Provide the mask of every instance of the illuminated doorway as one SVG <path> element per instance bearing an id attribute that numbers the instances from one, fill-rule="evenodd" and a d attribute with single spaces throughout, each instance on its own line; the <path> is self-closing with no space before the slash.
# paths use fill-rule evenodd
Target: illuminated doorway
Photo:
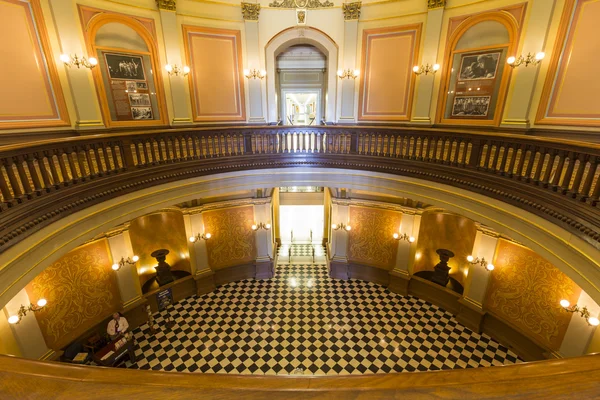
<path id="1" fill-rule="evenodd" d="M 285 98 L 285 125 L 318 125 L 320 120 L 320 91 L 315 91 L 289 92 L 284 90 Z"/>
<path id="2" fill-rule="evenodd" d="M 321 244 L 323 238 L 324 224 L 324 205 L 280 205 L 280 236 L 283 244 L 298 244 L 307 243 Z"/>

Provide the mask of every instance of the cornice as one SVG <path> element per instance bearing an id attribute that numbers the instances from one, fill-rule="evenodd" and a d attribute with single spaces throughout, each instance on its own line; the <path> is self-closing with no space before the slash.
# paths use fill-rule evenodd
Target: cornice
<path id="1" fill-rule="evenodd" d="M 204 204 L 199 206 L 181 209 L 184 215 L 193 215 L 208 211 L 211 211 L 219 209 L 237 207 L 251 205 L 256 205 L 271 204 L 271 198 L 248 198 L 246 199 L 227 200 L 218 202 Z"/>

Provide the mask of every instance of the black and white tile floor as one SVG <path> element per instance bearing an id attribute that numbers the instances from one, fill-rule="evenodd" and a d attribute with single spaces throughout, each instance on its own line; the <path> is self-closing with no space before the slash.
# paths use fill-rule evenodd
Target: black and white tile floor
<path id="1" fill-rule="evenodd" d="M 242 374 L 361 374 L 466 368 L 508 364 L 520 362 L 516 355 L 486 335 L 477 334 L 462 326 L 448 313 L 436 306 L 414 297 L 397 295 L 376 284 L 356 280 L 340 281 L 329 278 L 325 265 L 278 265 L 274 279 L 264 281 L 248 280 L 227 284 L 204 296 L 193 296 L 173 306 L 168 311 L 177 324 L 171 329 L 162 328 L 154 335 L 146 324 L 135 330 L 137 363 L 121 365 L 131 368 L 176 371 Z M 156 322 L 160 325 L 164 323 L 166 312 L 156 315 Z"/>

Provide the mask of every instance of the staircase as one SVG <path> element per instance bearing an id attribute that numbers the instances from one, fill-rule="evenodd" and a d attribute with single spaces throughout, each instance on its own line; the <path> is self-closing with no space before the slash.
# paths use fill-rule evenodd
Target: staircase
<path id="1" fill-rule="evenodd" d="M 299 242 L 297 243 L 283 243 L 278 249 L 278 263 L 290 263 L 290 249 L 291 251 L 291 264 L 313 264 L 313 248 L 314 250 L 314 264 L 322 264 L 326 262 L 326 250 L 320 243 L 318 244 L 307 242 Z"/>

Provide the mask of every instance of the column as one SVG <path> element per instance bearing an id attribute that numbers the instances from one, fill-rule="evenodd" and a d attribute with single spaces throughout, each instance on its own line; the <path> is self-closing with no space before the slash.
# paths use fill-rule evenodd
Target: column
<path id="1" fill-rule="evenodd" d="M 427 21 L 425 28 L 421 61 L 415 65 L 427 64 L 432 65 L 442 60 L 437 60 L 438 54 L 438 48 L 440 40 L 440 34 L 443 22 L 444 6 L 428 10 Z M 432 124 L 431 115 L 431 103 L 434 86 L 434 82 L 438 74 L 430 75 L 422 75 L 417 77 L 416 96 L 415 105 L 411 122 L 415 123 Z"/>
<path id="2" fill-rule="evenodd" d="M 72 97 L 76 112 L 75 128 L 79 130 L 104 128 L 102 116 L 92 74 L 90 70 L 86 68 L 81 69 L 65 67 Z M 61 49 L 64 54 L 91 57 L 98 57 L 94 54 L 88 54 L 82 44 L 85 43 L 80 26 L 75 2 L 60 0 L 50 0 L 54 24 L 58 32 Z M 58 69 L 63 68 L 61 64 Z"/>
<path id="3" fill-rule="evenodd" d="M 195 279 L 198 295 L 206 294 L 215 290 L 214 272 L 209 265 L 207 247 L 207 240 L 200 238 L 192 242 L 188 240 L 188 248 L 190 256 L 191 272 Z M 200 210 L 192 210 L 184 214 L 184 221 L 186 232 L 186 236 L 189 238 L 204 234 L 211 233 L 205 231 L 203 216 Z"/>
<path id="4" fill-rule="evenodd" d="M 125 263 L 119 270 L 114 272 L 116 276 L 122 303 L 123 312 L 125 312 L 141 304 L 145 300 L 142 296 L 142 292 L 136 264 L 131 264 Z M 118 263 L 121 258 L 130 258 L 134 256 L 129 231 L 125 229 L 108 237 L 108 241 L 113 263 Z"/>
<path id="5" fill-rule="evenodd" d="M 18 324 L 11 324 L 10 327 L 12 334 L 20 351 L 22 357 L 32 359 L 54 359 L 56 354 L 55 351 L 48 348 L 36 318 L 33 311 L 24 316 Z M 25 289 L 23 289 L 7 303 L 4 309 L 4 313 L 7 318 L 12 315 L 16 315 L 21 305 L 28 306 L 32 302 L 35 304 L 39 299 L 30 299 Z"/>
<path id="6" fill-rule="evenodd" d="M 404 295 L 408 295 L 408 288 L 410 277 L 412 273 L 419 232 L 421 217 L 420 212 L 405 212 L 402 216 L 398 233 L 402 235 L 404 233 L 415 238 L 413 243 L 403 240 L 398 240 L 398 244 L 396 262 L 394 269 L 390 271 L 389 288 L 392 292 Z"/>
<path id="7" fill-rule="evenodd" d="M 158 3 L 167 62 L 172 65 L 178 65 L 181 69 L 185 64 L 181 55 L 182 50 L 180 38 L 180 30 L 177 23 L 177 16 L 175 10 L 171 10 L 160 8 L 168 3 L 156 2 Z M 171 75 L 169 77 L 171 97 L 173 108 L 173 114 L 172 125 L 183 125 L 192 123 L 191 112 L 191 107 L 189 101 L 190 97 L 187 90 L 187 80 L 192 78 L 188 75 L 187 77 Z M 163 68 L 165 66 L 161 66 L 161 74 L 158 75 L 160 80 L 161 75 L 166 73 Z"/>
<path id="8" fill-rule="evenodd" d="M 587 320 L 578 314 L 574 314 L 571 319 L 559 350 L 560 355 L 564 357 L 575 357 L 584 355 L 593 342 L 594 335 L 599 328 L 588 325 Z M 600 306 L 586 293 L 583 290 L 576 304 L 581 308 L 586 307 L 592 317 L 600 317 Z"/>
<path id="9" fill-rule="evenodd" d="M 509 96 L 506 106 L 501 125 L 505 127 L 528 128 L 530 124 L 529 115 L 532 99 L 535 91 L 535 86 L 540 66 L 532 66 L 526 67 L 522 66 L 516 68 L 512 73 L 509 90 Z M 534 2 L 527 6 L 532 7 L 529 13 L 529 19 L 526 26 L 522 48 L 520 49 L 521 53 L 514 54 L 515 57 L 521 54 L 525 55 L 529 52 L 534 54 L 540 51 L 551 50 L 551 48 L 545 50 L 545 44 L 552 14 L 554 10 L 555 0 L 550 0 L 543 2 Z M 544 59 L 543 63 L 549 63 L 549 57 Z M 511 68 L 506 66 L 507 72 Z"/>
<path id="10" fill-rule="evenodd" d="M 348 262 L 347 254 L 348 238 L 349 232 L 341 228 L 336 230 L 332 230 L 332 252 L 331 259 L 329 263 L 329 268 L 330 276 L 335 279 L 349 279 Z M 342 223 L 351 225 L 351 221 L 349 221 L 349 202 L 334 202 L 332 205 L 332 224 L 338 224 Z"/>
<path id="11" fill-rule="evenodd" d="M 255 263 L 256 267 L 255 279 L 271 279 L 274 275 L 274 266 L 272 254 L 273 245 L 272 244 L 271 228 L 269 229 L 260 228 L 255 231 L 256 259 Z M 270 209 L 271 205 L 268 200 L 253 204 L 254 212 L 255 224 L 271 224 L 270 215 Z"/>
<path id="12" fill-rule="evenodd" d="M 246 47 L 246 56 L 247 64 L 244 68 L 260 70 L 264 68 L 261 64 L 259 41 L 259 36 L 258 21 L 260 8 L 260 4 L 248 3 L 242 3 L 242 12 L 244 20 Z M 264 111 L 265 107 L 262 100 L 266 98 L 266 87 L 263 79 L 247 79 L 249 112 L 248 123 L 265 124 L 266 120 Z M 267 79 L 274 79 L 274 76 Z"/>
<path id="13" fill-rule="evenodd" d="M 459 299 L 460 307 L 460 311 L 456 317 L 459 322 L 475 332 L 481 332 L 481 326 L 485 313 L 482 305 L 485 298 L 490 277 L 492 272 L 487 270 L 485 267 L 479 264 L 470 264 L 463 294 L 463 298 Z M 492 263 L 494 258 L 498 239 L 498 234 L 492 231 L 479 229 L 476 234 L 472 255 L 475 258 L 485 259 L 487 263 Z M 467 259 L 458 261 L 468 263 Z"/>
<path id="14" fill-rule="evenodd" d="M 357 69 L 356 53 L 357 49 L 358 31 L 358 22 L 360 14 L 360 2 L 349 3 L 343 4 L 344 20 L 344 36 L 343 63 L 339 67 L 343 69 Z M 338 123 L 356 123 L 355 107 L 356 89 L 357 79 L 342 79 L 340 87 L 341 96 Z"/>

